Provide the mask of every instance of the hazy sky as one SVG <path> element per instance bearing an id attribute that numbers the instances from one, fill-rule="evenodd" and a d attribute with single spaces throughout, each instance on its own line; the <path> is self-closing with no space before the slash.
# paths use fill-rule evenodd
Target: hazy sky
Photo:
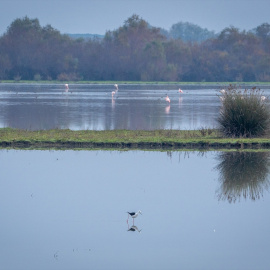
<path id="1" fill-rule="evenodd" d="M 169 30 L 172 25 L 180 21 L 193 23 L 205 28 L 218 32 L 229 26 L 234 26 L 240 29 L 250 30 L 265 22 L 270 23 L 270 15 L 269 17 L 270 4 L 270 0 L 0 0 L 0 36 L 4 33 L 13 20 L 27 16 L 32 19 L 38 18 L 42 27 L 49 24 L 58 30 L 62 33 L 81 33 L 104 34 L 108 30 L 114 30 L 123 25 L 124 21 L 133 14 L 137 14 L 152 25 L 157 27 L 161 27 Z"/>

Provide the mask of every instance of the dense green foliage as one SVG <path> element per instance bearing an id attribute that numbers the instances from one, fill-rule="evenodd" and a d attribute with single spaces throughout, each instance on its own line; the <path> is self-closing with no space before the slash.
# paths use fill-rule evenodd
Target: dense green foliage
<path id="1" fill-rule="evenodd" d="M 74 39 L 62 34 L 51 26 L 40 27 L 38 19 L 21 18 L 13 21 L 4 35 L 0 37 L 0 80 L 60 80 L 65 81 L 86 80 L 99 81 L 103 80 L 148 81 L 214 81 L 270 81 L 270 25 L 266 23 L 259 26 L 252 32 L 240 31 L 233 27 L 225 28 L 218 36 L 205 40 L 212 35 L 206 30 L 204 36 L 202 30 L 190 25 L 186 25 L 186 29 L 193 29 L 193 36 L 202 35 L 203 42 L 190 42 L 177 32 L 178 23 L 170 31 L 175 34 L 175 38 L 168 37 L 158 28 L 152 27 L 144 20 L 134 15 L 125 21 L 123 26 L 113 31 L 108 31 L 102 39 Z"/>
<path id="2" fill-rule="evenodd" d="M 228 136 L 243 137 L 262 136 L 268 133 L 270 128 L 270 114 L 269 107 L 266 103 L 266 98 L 259 89 L 254 88 L 250 90 L 245 90 L 244 92 L 232 86 L 225 90 L 223 88 L 221 97 L 222 105 L 219 116 L 218 121 L 221 130 L 224 135 Z"/>

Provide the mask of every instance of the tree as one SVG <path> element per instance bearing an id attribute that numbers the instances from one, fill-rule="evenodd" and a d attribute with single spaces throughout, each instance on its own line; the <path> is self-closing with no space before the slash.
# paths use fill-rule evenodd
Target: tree
<path id="1" fill-rule="evenodd" d="M 153 27 L 149 27 L 149 25 L 145 20 L 141 19 L 138 15 L 134 14 L 124 22 L 124 25 L 118 29 L 112 32 L 106 32 L 104 40 L 103 45 L 106 49 L 107 55 L 107 62 L 106 66 L 109 66 L 113 72 L 112 76 L 115 77 L 116 75 L 119 79 L 130 80 L 140 80 L 141 76 L 141 68 L 145 68 L 142 66 L 143 60 L 143 52 L 147 44 L 151 43 L 152 41 L 165 40 L 166 38 L 160 33 L 160 29 Z"/>
<path id="2" fill-rule="evenodd" d="M 185 42 L 193 42 L 191 43 L 197 42 L 201 42 L 211 38 L 214 38 L 216 35 L 214 31 L 210 31 L 206 28 L 202 28 L 198 25 L 186 22 L 179 22 L 179 23 L 172 25 L 172 26 L 169 33 L 172 38 L 176 39 L 180 39 Z"/>

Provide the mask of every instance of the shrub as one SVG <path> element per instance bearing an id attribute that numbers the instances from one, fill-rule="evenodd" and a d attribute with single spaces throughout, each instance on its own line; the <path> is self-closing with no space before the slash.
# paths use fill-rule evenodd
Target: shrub
<path id="1" fill-rule="evenodd" d="M 231 85 L 225 90 L 220 90 L 221 94 L 220 98 L 222 103 L 220 113 L 218 119 L 219 128 L 222 133 L 226 136 L 237 137 L 243 137 L 262 136 L 269 132 L 270 117 L 270 113 L 269 108 L 267 104 L 267 98 L 262 94 L 261 90 L 255 87 L 249 90 L 241 90 Z"/>

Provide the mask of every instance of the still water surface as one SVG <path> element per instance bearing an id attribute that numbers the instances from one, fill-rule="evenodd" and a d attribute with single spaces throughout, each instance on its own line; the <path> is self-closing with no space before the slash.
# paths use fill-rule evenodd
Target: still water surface
<path id="1" fill-rule="evenodd" d="M 269 152 L 255 153 L 196 152 L 104 151 L 50 151 L 0 150 L 0 169 L 1 173 L 0 188 L 1 221 L 0 240 L 0 269 L 10 270 L 33 269 L 139 269 L 143 270 L 180 269 L 208 269 L 267 270 L 270 264 L 269 249 L 270 236 L 269 232 L 270 224 L 269 208 L 270 204 L 269 187 Z M 134 221 L 135 228 L 126 211 L 143 211 Z"/>
<path id="2" fill-rule="evenodd" d="M 222 85 L 210 86 L 191 85 L 181 87 L 185 93 L 179 94 L 177 85 L 120 85 L 117 93 L 112 98 L 113 85 L 91 84 L 75 84 L 69 86 L 69 91 L 66 93 L 64 85 L 56 84 L 6 84 L 0 83 L 0 127 L 8 127 L 37 130 L 43 129 L 62 128 L 66 128 L 74 130 L 95 130 L 128 129 L 132 130 L 141 129 L 147 130 L 162 129 L 198 129 L 202 127 L 212 128 L 216 126 L 216 119 L 218 115 L 220 107 L 220 101 L 217 95 Z M 168 93 L 171 103 L 166 103 L 165 98 Z M 269 85 L 265 90 L 266 94 L 270 91 Z"/>

